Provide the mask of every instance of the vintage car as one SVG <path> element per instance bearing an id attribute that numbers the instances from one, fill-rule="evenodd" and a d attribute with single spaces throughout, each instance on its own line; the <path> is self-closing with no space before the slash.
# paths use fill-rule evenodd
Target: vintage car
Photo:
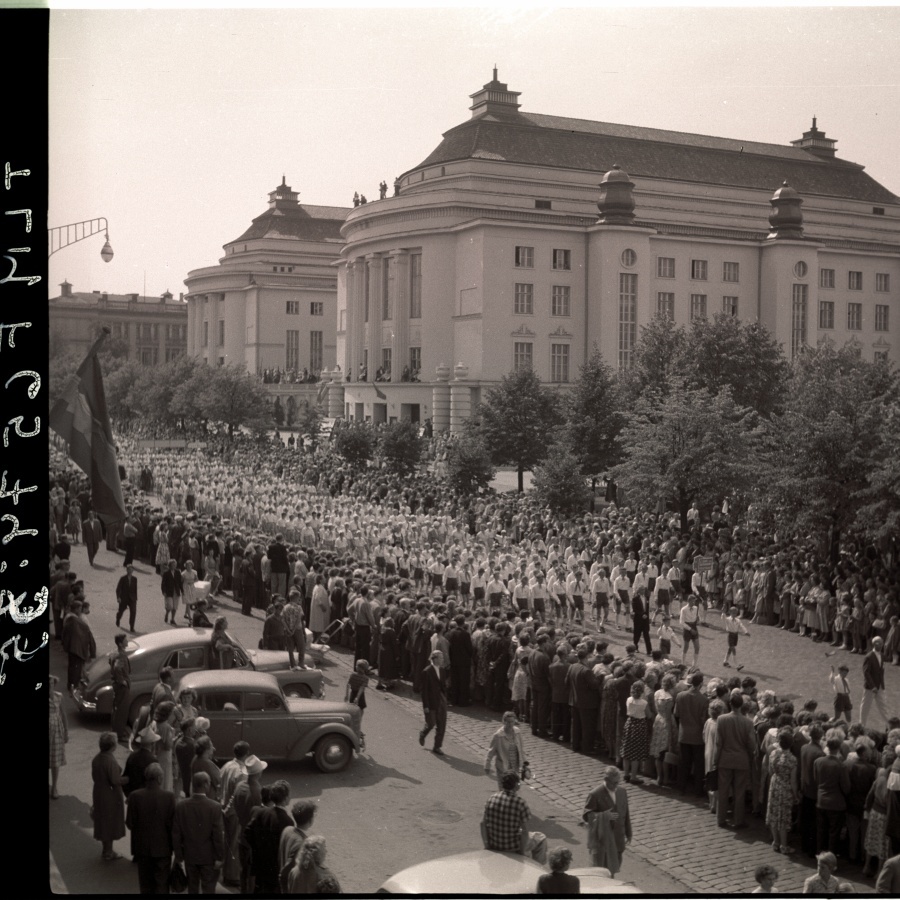
<path id="1" fill-rule="evenodd" d="M 301 761 L 311 752 L 319 769 L 331 773 L 344 769 L 360 746 L 361 710 L 354 704 L 286 696 L 273 674 L 234 669 L 190 673 L 181 678 L 180 686 L 190 688 L 197 694 L 197 708 L 210 722 L 208 733 L 216 749 L 215 756 L 228 759 L 235 741 L 247 740 L 256 755 L 268 761 Z"/>
<path id="2" fill-rule="evenodd" d="M 287 651 L 250 650 L 242 646 L 234 635 L 227 632 L 236 646 L 230 659 L 213 659 L 210 628 L 179 628 L 130 637 L 126 649 L 131 665 L 131 693 L 129 722 L 136 720 L 141 706 L 148 703 L 160 670 L 167 665 L 173 669 L 174 681 L 178 682 L 187 673 L 230 667 L 241 672 L 271 672 L 287 696 L 318 698 L 324 696 L 324 678 L 320 670 L 312 668 L 290 670 Z M 74 699 L 81 712 L 111 715 L 113 707 L 113 690 L 108 659 L 105 655 L 95 660 L 87 669 L 84 682 L 74 691 Z"/>
<path id="3" fill-rule="evenodd" d="M 537 881 L 548 869 L 528 857 L 513 853 L 503 853 L 483 849 L 454 854 L 413 865 L 391 877 L 377 890 L 377 894 L 529 895 L 537 894 Z M 589 895 L 642 893 L 631 884 L 611 877 L 608 869 L 595 867 L 569 870 L 581 880 L 581 893 Z"/>

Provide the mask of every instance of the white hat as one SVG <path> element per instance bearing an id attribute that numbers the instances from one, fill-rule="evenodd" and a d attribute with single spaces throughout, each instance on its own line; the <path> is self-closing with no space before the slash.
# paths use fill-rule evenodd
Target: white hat
<path id="1" fill-rule="evenodd" d="M 198 731 L 207 732 L 211 724 L 209 719 L 205 717 L 200 716 L 195 719 L 195 727 Z"/>
<path id="2" fill-rule="evenodd" d="M 268 764 L 255 755 L 249 755 L 244 761 L 244 765 L 248 776 L 261 774 L 266 769 Z"/>
<path id="3" fill-rule="evenodd" d="M 151 725 L 147 725 L 143 730 L 139 732 L 137 738 L 142 746 L 149 746 L 161 740 L 161 736 L 155 731 L 153 729 Z"/>

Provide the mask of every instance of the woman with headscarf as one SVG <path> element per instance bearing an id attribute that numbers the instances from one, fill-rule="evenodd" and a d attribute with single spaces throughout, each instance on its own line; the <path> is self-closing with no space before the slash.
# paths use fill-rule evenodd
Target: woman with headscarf
<path id="1" fill-rule="evenodd" d="M 99 753 L 92 759 L 91 768 L 93 785 L 92 800 L 93 835 L 95 840 L 100 841 L 102 846 L 102 859 L 108 861 L 120 859 L 121 855 L 113 850 L 113 842 L 125 836 L 125 817 L 123 784 L 127 783 L 127 778 L 123 776 L 114 755 L 119 739 L 113 732 L 103 732 L 99 740 Z"/>

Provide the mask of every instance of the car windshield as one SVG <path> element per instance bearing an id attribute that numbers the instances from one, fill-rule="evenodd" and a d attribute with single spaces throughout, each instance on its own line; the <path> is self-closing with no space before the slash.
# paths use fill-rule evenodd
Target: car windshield
<path id="1" fill-rule="evenodd" d="M 248 656 L 247 650 L 243 646 L 239 639 L 232 633 L 230 631 L 226 631 L 225 633 L 229 640 L 244 653 L 245 656 Z"/>

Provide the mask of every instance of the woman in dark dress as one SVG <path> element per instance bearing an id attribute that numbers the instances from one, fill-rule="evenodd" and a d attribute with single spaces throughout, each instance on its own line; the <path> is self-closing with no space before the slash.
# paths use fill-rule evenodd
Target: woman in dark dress
<path id="1" fill-rule="evenodd" d="M 102 843 L 102 858 L 107 861 L 121 858 L 121 855 L 113 850 L 113 842 L 125 836 L 125 801 L 122 785 L 127 782 L 127 777 L 123 776 L 114 755 L 119 739 L 113 732 L 105 732 L 100 736 L 99 745 L 100 752 L 93 758 L 91 765 L 93 785 L 92 805 L 94 826 L 94 839 Z"/>
<path id="2" fill-rule="evenodd" d="M 394 687 L 400 676 L 399 657 L 399 642 L 392 617 L 384 617 L 382 624 L 381 637 L 378 660 L 378 682 L 375 689 L 382 690 L 388 690 Z"/>

